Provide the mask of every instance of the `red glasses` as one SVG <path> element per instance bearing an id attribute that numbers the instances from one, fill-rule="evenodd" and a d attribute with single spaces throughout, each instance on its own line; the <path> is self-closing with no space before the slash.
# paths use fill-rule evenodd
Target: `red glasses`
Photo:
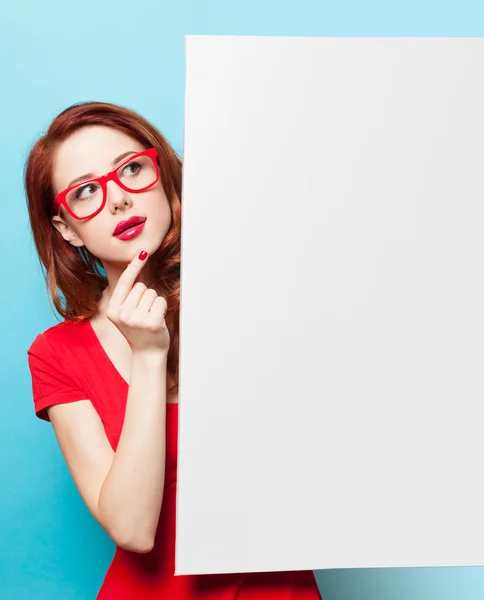
<path id="1" fill-rule="evenodd" d="M 131 156 L 110 172 L 97 178 L 77 183 L 56 195 L 54 201 L 54 209 L 59 214 L 61 205 L 65 207 L 68 213 L 78 220 L 82 220 L 91 218 L 100 212 L 106 203 L 107 193 L 107 181 L 113 181 L 124 190 L 128 192 L 140 193 L 154 186 L 160 176 L 157 161 L 157 150 L 153 147 Z"/>

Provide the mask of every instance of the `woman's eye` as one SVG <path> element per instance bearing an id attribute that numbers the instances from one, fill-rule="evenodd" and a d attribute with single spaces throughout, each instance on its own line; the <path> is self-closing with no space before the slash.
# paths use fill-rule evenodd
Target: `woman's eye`
<path id="1" fill-rule="evenodd" d="M 138 174 L 142 167 L 140 163 L 134 161 L 130 163 L 129 163 L 123 167 L 122 172 L 122 176 L 133 176 Z"/>
<path id="2" fill-rule="evenodd" d="M 95 194 L 98 188 L 97 184 L 92 183 L 82 186 L 80 186 L 76 191 L 75 198 L 78 199 L 84 199 L 89 198 L 89 196 Z"/>

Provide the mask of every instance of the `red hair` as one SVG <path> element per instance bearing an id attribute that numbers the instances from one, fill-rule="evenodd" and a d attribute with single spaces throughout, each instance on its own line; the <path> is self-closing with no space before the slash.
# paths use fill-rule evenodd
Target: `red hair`
<path id="1" fill-rule="evenodd" d="M 70 106 L 58 115 L 50 125 L 45 135 L 36 141 L 31 150 L 25 166 L 24 178 L 29 217 L 35 244 L 44 272 L 49 296 L 59 314 L 66 320 L 80 321 L 92 317 L 96 312 L 101 295 L 108 283 L 102 271 L 102 263 L 84 247 L 76 248 L 67 242 L 52 224 L 54 193 L 52 183 L 53 159 L 58 146 L 77 130 L 84 126 L 102 125 L 121 131 L 140 142 L 144 146 L 157 148 L 161 183 L 171 207 L 172 221 L 170 228 L 159 249 L 152 255 L 157 281 L 166 291 L 167 308 L 166 323 L 170 333 L 170 348 L 168 356 L 168 369 L 175 379 L 174 389 L 178 389 L 180 277 L 181 196 L 182 178 L 182 161 L 162 134 L 144 118 L 132 110 L 111 104 L 98 102 L 85 102 Z M 59 298 L 59 290 L 64 298 Z"/>

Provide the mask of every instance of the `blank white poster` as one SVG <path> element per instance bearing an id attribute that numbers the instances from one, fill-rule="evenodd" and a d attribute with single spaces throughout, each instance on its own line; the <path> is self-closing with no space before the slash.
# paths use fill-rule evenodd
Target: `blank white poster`
<path id="1" fill-rule="evenodd" d="M 184 167 L 176 574 L 191 574 L 337 568 L 484 565 L 483 407 L 484 403 L 484 231 L 484 44 L 481 38 L 290 38 L 189 36 L 186 41 L 187 66 Z"/>

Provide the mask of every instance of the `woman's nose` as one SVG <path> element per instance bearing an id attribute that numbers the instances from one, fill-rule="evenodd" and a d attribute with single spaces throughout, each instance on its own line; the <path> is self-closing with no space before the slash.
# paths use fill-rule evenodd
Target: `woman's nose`
<path id="1" fill-rule="evenodd" d="M 131 198 L 127 192 L 120 187 L 113 181 L 109 181 L 107 184 L 107 202 L 112 210 L 115 210 L 126 206 L 130 206 L 132 202 Z"/>

